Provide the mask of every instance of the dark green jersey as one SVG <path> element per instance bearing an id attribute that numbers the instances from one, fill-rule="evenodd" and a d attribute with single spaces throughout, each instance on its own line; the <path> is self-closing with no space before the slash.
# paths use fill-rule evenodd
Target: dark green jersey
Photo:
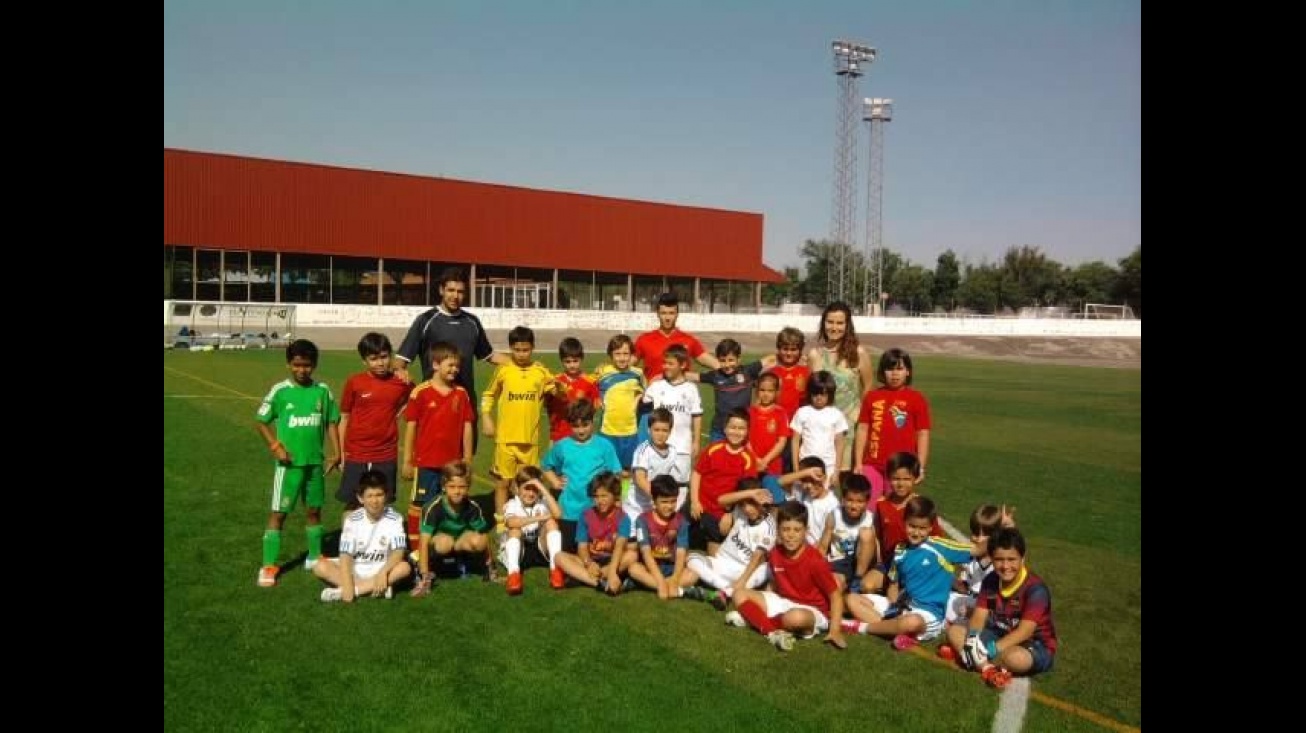
<path id="1" fill-rule="evenodd" d="M 456 509 L 449 505 L 447 497 L 441 496 L 439 500 L 429 503 L 424 509 L 420 524 L 420 533 L 425 534 L 446 534 L 456 538 L 468 531 L 485 533 L 489 526 L 479 505 L 469 499 L 465 500 L 461 509 Z"/>
<path id="2" fill-rule="evenodd" d="M 294 466 L 322 465 L 324 459 L 323 448 L 328 425 L 340 421 L 339 407 L 330 389 L 325 383 L 315 382 L 308 386 L 300 386 L 290 378 L 274 385 L 264 398 L 258 410 L 256 419 L 265 424 L 275 423 L 277 438 L 284 446 Z"/>

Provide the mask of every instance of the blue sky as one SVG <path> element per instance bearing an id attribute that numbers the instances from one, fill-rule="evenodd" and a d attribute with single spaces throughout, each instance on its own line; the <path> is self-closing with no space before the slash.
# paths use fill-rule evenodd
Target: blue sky
<path id="1" fill-rule="evenodd" d="M 1065 265 L 1101 259 L 1113 265 L 1141 243 L 1141 0 L 1016 0 L 891 2 L 887 0 L 546 1 L 404 1 L 165 0 L 164 146 L 382 170 L 762 213 L 765 260 L 775 268 L 798 264 L 802 241 L 829 235 L 838 99 L 830 43 L 840 37 L 875 46 L 879 55 L 860 82 L 860 96 L 894 98 L 894 117 L 884 132 L 883 244 L 927 268 L 949 247 L 966 262 L 996 261 L 1009 246 L 1034 245 Z M 860 121 L 856 236 L 863 247 L 867 188 L 867 132 Z"/>

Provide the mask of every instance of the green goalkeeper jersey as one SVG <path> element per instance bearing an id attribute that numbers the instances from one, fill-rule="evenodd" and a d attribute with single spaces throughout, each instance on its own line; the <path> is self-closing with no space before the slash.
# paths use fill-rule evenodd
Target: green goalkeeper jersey
<path id="1" fill-rule="evenodd" d="M 303 387 L 289 378 L 274 385 L 263 399 L 256 416 L 259 421 L 268 424 L 275 422 L 277 438 L 288 453 L 294 466 L 321 465 L 324 460 L 324 444 L 328 425 L 340 421 L 339 407 L 330 389 L 325 383 L 315 382 Z"/>

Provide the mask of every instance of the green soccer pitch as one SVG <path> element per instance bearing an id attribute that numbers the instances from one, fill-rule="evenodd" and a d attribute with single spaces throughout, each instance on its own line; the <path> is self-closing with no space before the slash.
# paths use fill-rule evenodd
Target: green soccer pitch
<path id="1" fill-rule="evenodd" d="M 1000 700 L 976 675 L 959 672 L 922 654 L 896 653 L 884 639 L 851 636 L 846 652 L 809 640 L 782 654 L 753 631 L 728 627 L 709 605 L 688 600 L 661 602 L 645 591 L 609 598 L 584 588 L 551 591 L 545 570 L 528 571 L 523 596 L 507 597 L 502 586 L 473 580 L 441 582 L 427 599 L 362 600 L 349 606 L 319 602 L 320 582 L 302 569 L 304 513 L 301 505 L 285 524 L 280 583 L 269 590 L 254 584 L 270 496 L 271 462 L 255 428 L 254 413 L 265 390 L 287 375 L 282 350 L 198 353 L 165 351 L 165 730 L 787 730 L 989 730 Z M 1095 731 L 1141 726 L 1141 371 L 1049 366 L 928 356 L 916 359 L 914 385 L 929 398 L 934 423 L 930 472 L 920 492 L 937 500 L 943 518 L 964 531 L 970 510 L 983 502 L 1012 504 L 1029 545 L 1028 565 L 1050 584 L 1061 647 L 1052 672 L 1035 678 L 1023 728 L 1032 731 Z M 337 392 L 362 363 L 353 351 L 325 351 L 316 374 Z M 328 479 L 324 524 L 329 534 L 340 527 L 336 473 Z M 481 439 L 473 494 L 485 494 L 492 441 Z M 706 431 L 712 411 L 712 391 L 704 389 Z M 480 364 L 477 387 L 490 383 L 490 368 Z M 557 370 L 555 354 L 541 359 Z"/>

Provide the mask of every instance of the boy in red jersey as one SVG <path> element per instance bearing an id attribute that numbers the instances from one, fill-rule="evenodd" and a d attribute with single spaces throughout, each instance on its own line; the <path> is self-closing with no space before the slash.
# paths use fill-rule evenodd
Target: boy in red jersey
<path id="1" fill-rule="evenodd" d="M 399 440 L 398 416 L 407 400 L 412 387 L 391 370 L 390 363 L 394 348 L 386 335 L 370 331 L 359 340 L 357 349 L 365 368 L 347 379 L 341 394 L 339 431 L 343 447 L 344 473 L 335 497 L 345 505 L 346 516 L 360 507 L 355 490 L 363 473 L 369 471 L 380 471 L 386 478 L 386 501 L 391 504 L 395 501 Z"/>
<path id="2" fill-rule="evenodd" d="M 931 421 L 928 403 L 925 397 L 912 387 L 912 361 L 910 355 L 902 349 L 893 348 L 882 353 L 876 375 L 882 386 L 865 394 L 857 422 L 853 456 L 860 457 L 863 472 L 872 483 L 872 503 L 884 494 L 888 484 L 887 460 L 898 452 L 914 453 L 919 461 L 919 470 L 914 482 L 918 484 L 924 480 L 930 455 L 930 437 Z"/>
<path id="3" fill-rule="evenodd" d="M 826 640 L 839 650 L 847 647 L 838 621 L 843 617 L 844 601 L 837 581 L 824 555 L 806 541 L 808 513 L 806 507 L 794 500 L 781 505 L 777 512 L 777 543 L 768 553 L 754 553 L 747 567 L 733 587 L 731 602 L 742 618 L 782 652 L 792 650 L 796 634 L 804 638 L 810 638 L 823 631 L 827 632 Z M 775 591 L 748 590 L 745 582 L 763 562 L 769 563 Z"/>
<path id="4" fill-rule="evenodd" d="M 893 455 L 888 461 L 889 491 L 874 504 L 874 529 L 878 544 L 878 565 L 864 576 L 862 583 L 862 593 L 882 593 L 889 564 L 898 545 L 907 541 L 904 513 L 909 501 L 919 495 L 915 491 L 920 464 L 914 453 L 902 452 Z M 929 534 L 933 537 L 947 537 L 935 517 Z"/>
<path id="5" fill-rule="evenodd" d="M 699 455 L 690 479 L 690 516 L 697 524 L 705 540 L 708 554 L 713 556 L 729 530 L 730 524 L 722 519 L 729 514 L 719 501 L 721 496 L 735 491 L 740 479 L 757 477 L 759 463 L 747 445 L 749 425 L 747 412 L 737 407 L 727 417 L 725 425 L 725 440 L 712 443 Z"/>
<path id="6" fill-rule="evenodd" d="M 546 403 L 550 424 L 550 441 L 555 443 L 571 435 L 571 427 L 567 419 L 567 413 L 569 406 L 584 397 L 594 404 L 596 411 L 601 409 L 601 396 L 596 383 L 583 372 L 584 348 L 580 341 L 573 337 L 566 337 L 559 343 L 558 352 L 563 369 L 562 373 L 555 375 L 554 379 L 561 385 L 561 390 L 546 395 Z"/>
<path id="7" fill-rule="evenodd" d="M 414 482 L 407 515 L 407 527 L 410 549 L 417 550 L 420 542 L 420 522 L 424 506 L 440 496 L 442 489 L 442 468 L 451 462 L 462 461 L 470 464 L 473 460 L 475 411 L 467 392 L 455 382 L 460 366 L 460 356 L 456 347 L 447 342 L 436 342 L 431 349 L 431 361 L 436 366 L 432 378 L 413 388 L 404 412 L 407 422 L 403 447 L 402 478 Z"/>

